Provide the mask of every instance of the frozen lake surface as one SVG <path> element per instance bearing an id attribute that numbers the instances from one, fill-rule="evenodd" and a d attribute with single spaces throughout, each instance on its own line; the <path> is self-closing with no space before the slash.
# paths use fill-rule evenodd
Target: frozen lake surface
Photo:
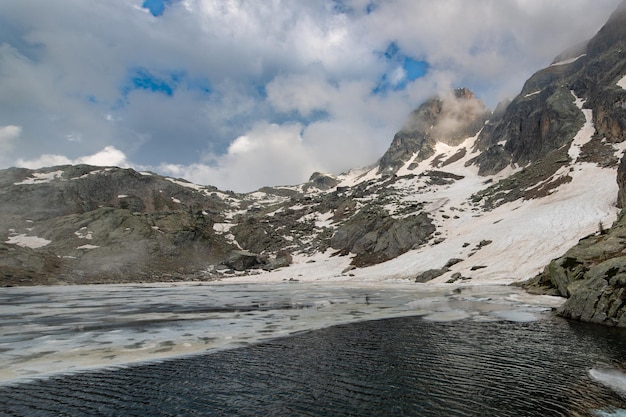
<path id="1" fill-rule="evenodd" d="M 425 320 L 445 321 L 469 318 L 476 321 L 508 320 L 513 321 L 535 320 L 563 300 L 550 297 L 532 297 L 512 287 L 496 286 L 469 287 L 454 291 L 449 286 L 437 287 L 413 284 L 329 284 L 291 282 L 278 284 L 128 285 L 69 286 L 4 288 L 0 290 L 0 381 L 6 382 L 89 368 L 127 364 L 133 362 L 172 357 L 246 345 L 268 339 L 344 323 L 404 316 L 423 316 Z"/>
<path id="2" fill-rule="evenodd" d="M 410 283 L 376 284 L 287 282 L 268 284 L 117 285 L 13 288 L 0 289 L 0 415 L 198 415 L 526 415 L 625 415 L 626 375 L 621 371 L 626 363 L 626 335 L 622 330 L 572 323 L 553 317 L 552 308 L 563 301 L 555 298 L 531 296 L 515 288 L 503 286 L 435 286 Z"/>

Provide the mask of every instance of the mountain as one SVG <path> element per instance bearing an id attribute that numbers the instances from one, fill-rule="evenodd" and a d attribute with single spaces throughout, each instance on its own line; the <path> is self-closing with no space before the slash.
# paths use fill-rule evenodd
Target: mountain
<path id="1" fill-rule="evenodd" d="M 409 280 L 424 282 L 522 283 L 530 291 L 570 297 L 560 311 L 566 317 L 625 326 L 626 246 L 626 216 L 619 210 L 626 205 L 626 162 L 623 156 L 626 144 L 626 5 L 624 1 L 594 38 L 559 55 L 551 65 L 535 73 L 524 85 L 518 97 L 502 103 L 491 113 L 469 89 L 461 88 L 426 101 L 411 114 L 376 165 L 336 175 L 315 172 L 307 183 L 293 186 L 266 187 L 249 194 L 232 193 L 150 173 L 113 167 L 61 166 L 35 170 L 13 168 L 0 171 L 0 282 L 5 285 L 232 279 L 255 274 L 255 280 Z"/>

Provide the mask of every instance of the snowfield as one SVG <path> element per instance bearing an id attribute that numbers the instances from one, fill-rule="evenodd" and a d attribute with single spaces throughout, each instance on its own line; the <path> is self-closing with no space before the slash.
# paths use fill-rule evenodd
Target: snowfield
<path id="1" fill-rule="evenodd" d="M 618 189 L 616 181 L 616 168 L 601 168 L 594 164 L 577 161 L 581 146 L 590 141 L 595 131 L 592 121 L 592 111 L 582 108 L 584 101 L 575 97 L 575 102 L 585 116 L 585 122 L 569 148 L 571 164 L 557 171 L 546 183 L 568 176 L 572 179 L 564 182 L 545 197 L 528 200 L 518 200 L 503 204 L 490 211 L 472 205 L 470 199 L 473 194 L 485 188 L 488 179 L 495 183 L 522 168 L 514 166 L 491 177 L 478 176 L 477 167 L 464 164 L 477 154 L 472 152 L 477 136 L 468 139 L 456 147 L 439 143 L 434 156 L 421 162 L 416 169 L 408 170 L 413 158 L 398 172 L 399 179 L 393 186 L 399 189 L 403 202 L 418 201 L 426 203 L 424 207 L 437 226 L 438 239 L 386 262 L 366 268 L 349 269 L 350 257 L 332 256 L 333 250 L 311 256 L 295 256 L 293 264 L 289 268 L 254 275 L 229 278 L 227 282 L 276 282 L 284 280 L 315 281 L 350 281 L 373 282 L 414 280 L 417 275 L 427 270 L 442 268 L 452 257 L 464 260 L 450 267 L 450 271 L 428 283 L 446 283 L 455 272 L 472 279 L 462 281 L 466 284 L 508 284 L 528 279 L 539 273 L 553 259 L 559 257 L 583 237 L 598 232 L 600 226 L 609 227 L 616 218 L 618 211 L 616 204 Z M 433 169 L 437 169 L 463 177 L 449 185 L 424 188 L 424 181 L 415 175 Z M 376 166 L 339 175 L 340 186 L 353 186 L 364 181 L 380 179 Z M 431 167 L 434 159 L 444 160 L 463 148 L 468 150 L 463 158 L 442 168 Z M 617 156 L 621 156 L 623 148 L 616 144 L 615 151 Z M 393 215 L 394 205 L 387 205 L 388 211 Z"/>

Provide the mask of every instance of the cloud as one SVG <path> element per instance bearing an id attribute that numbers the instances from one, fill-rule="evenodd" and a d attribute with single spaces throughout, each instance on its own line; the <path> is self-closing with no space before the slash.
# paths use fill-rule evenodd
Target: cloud
<path id="1" fill-rule="evenodd" d="M 20 137 L 22 130 L 21 126 L 8 125 L 6 126 L 0 126 L 0 151 L 6 152 L 14 147 L 18 138 Z"/>
<path id="2" fill-rule="evenodd" d="M 224 188 L 240 190 L 245 187 L 246 191 L 252 191 L 268 184 L 276 184 L 280 178 L 294 178 L 299 182 L 306 180 L 315 169 L 307 155 L 307 151 L 301 135 L 302 126 L 298 124 L 279 125 L 260 122 L 249 132 L 233 141 L 226 154 L 221 156 L 209 155 L 204 157 L 213 163 L 200 163 L 188 165 L 164 164 L 159 167 L 160 171 L 172 176 L 187 178 L 194 182 L 211 184 L 220 183 Z"/>
<path id="3" fill-rule="evenodd" d="M 37 2 L 9 0 L 0 2 L 0 126 L 21 126 L 20 136 L 5 151 L 2 166 L 12 161 L 76 161 L 110 147 L 125 155 L 117 161 L 152 167 L 173 167 L 215 186 L 249 190 L 265 180 L 265 185 L 292 183 L 305 178 L 304 169 L 337 171 L 372 163 L 383 153 L 410 112 L 429 96 L 455 87 L 468 86 L 492 109 L 500 99 L 516 94 L 530 74 L 549 63 L 562 50 L 596 33 L 620 0 L 551 2 L 539 0 L 490 1 L 430 0 L 257 1 L 251 0 L 110 0 Z M 239 174 L 247 165 L 258 167 L 272 161 L 271 174 L 256 176 Z M 246 136 L 250 146 L 268 145 L 253 152 L 236 151 L 245 144 Z M 284 141 L 272 142 L 267 135 L 276 134 Z M 265 162 L 254 163 L 255 154 Z M 284 151 L 289 158 L 278 157 Z"/>
<path id="4" fill-rule="evenodd" d="M 83 156 L 72 160 L 65 156 L 54 154 L 44 154 L 35 159 L 29 160 L 18 159 L 15 163 L 15 166 L 33 169 L 44 167 L 57 165 L 84 164 L 98 166 L 109 166 L 128 167 L 131 165 L 126 159 L 126 155 L 121 151 L 112 146 L 108 146 L 103 149 L 91 155 Z"/>

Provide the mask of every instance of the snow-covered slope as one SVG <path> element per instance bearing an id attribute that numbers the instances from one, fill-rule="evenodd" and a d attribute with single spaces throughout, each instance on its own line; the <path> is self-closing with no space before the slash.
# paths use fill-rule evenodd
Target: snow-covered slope
<path id="1" fill-rule="evenodd" d="M 576 98 L 576 103 L 585 116 L 585 123 L 568 149 L 573 162 L 565 165 L 542 183 L 559 185 L 550 189 L 547 195 L 530 199 L 521 198 L 489 210 L 476 203 L 473 197 L 488 186 L 521 170 L 511 168 L 491 176 L 478 176 L 478 167 L 466 164 L 478 151 L 473 151 L 476 137 L 469 138 L 456 147 L 438 143 L 435 155 L 409 171 L 410 161 L 398 171 L 396 180 L 385 191 L 393 191 L 394 201 L 382 205 L 390 216 L 399 216 L 407 205 L 418 203 L 433 220 L 438 230 L 428 243 L 386 262 L 363 268 L 344 270 L 349 264 L 348 260 L 333 256 L 332 249 L 325 253 L 298 257 L 289 268 L 254 276 L 254 280 L 279 280 L 293 278 L 301 280 L 366 280 L 413 279 L 425 270 L 442 268 L 452 259 L 458 260 L 446 273 L 434 279 L 433 283 L 449 281 L 456 272 L 473 283 L 508 283 L 527 279 L 539 273 L 550 260 L 558 256 L 584 236 L 598 232 L 600 224 L 608 226 L 615 220 L 617 212 L 616 199 L 618 188 L 616 181 L 616 167 L 604 168 L 595 164 L 576 160 L 580 147 L 589 141 L 594 132 L 591 110 L 582 108 L 583 101 Z M 338 177 L 341 187 L 350 187 L 369 182 L 379 183 L 385 181 L 375 167 L 364 170 L 356 170 Z M 433 170 L 457 178 L 448 184 L 438 185 L 430 183 L 431 177 L 419 175 Z M 464 156 L 442 167 L 437 165 L 464 150 Z M 615 144 L 615 154 L 621 156 L 623 144 Z M 369 194 L 367 200 L 376 201 L 379 195 Z"/>

